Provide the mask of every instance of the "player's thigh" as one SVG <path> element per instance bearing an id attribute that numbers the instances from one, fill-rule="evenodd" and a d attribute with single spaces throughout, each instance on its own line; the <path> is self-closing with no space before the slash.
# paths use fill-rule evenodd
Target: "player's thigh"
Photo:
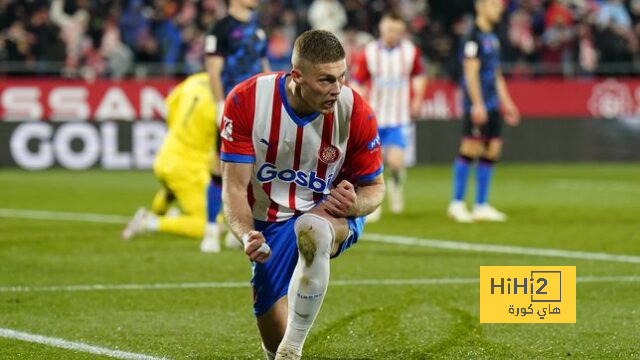
<path id="1" fill-rule="evenodd" d="M 201 216 L 205 216 L 206 204 L 206 189 L 209 179 L 209 175 L 206 169 L 191 169 L 178 172 L 174 172 L 164 178 L 165 183 L 169 189 L 173 192 L 183 212 L 186 214 Z"/>
<path id="2" fill-rule="evenodd" d="M 501 154 L 502 150 L 502 142 L 501 138 L 493 138 L 488 141 L 486 149 L 484 153 L 484 157 L 485 157 L 492 160 L 498 160 Z"/>
<path id="3" fill-rule="evenodd" d="M 332 216 L 328 214 L 323 203 L 321 203 L 313 209 L 308 213 L 319 216 L 325 219 L 330 222 L 334 230 L 335 236 L 335 243 L 339 244 L 346 240 L 349 233 L 349 227 L 348 222 L 346 218 L 337 218 Z"/>
<path id="4" fill-rule="evenodd" d="M 404 148 L 396 146 L 390 146 L 385 149 L 385 160 L 388 166 L 393 169 L 400 169 L 404 167 Z"/>
<path id="5" fill-rule="evenodd" d="M 459 153 L 462 155 L 467 156 L 472 158 L 476 158 L 480 156 L 484 150 L 484 142 L 481 138 L 469 137 L 464 137 L 461 141 L 459 149 Z"/>

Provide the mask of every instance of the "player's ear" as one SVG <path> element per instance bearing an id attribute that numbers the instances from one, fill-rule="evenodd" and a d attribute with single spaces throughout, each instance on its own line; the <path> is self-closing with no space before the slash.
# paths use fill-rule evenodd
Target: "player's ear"
<path id="1" fill-rule="evenodd" d="M 302 74 L 299 69 L 295 68 L 293 68 L 291 72 L 292 80 L 298 85 L 300 85 L 302 81 Z"/>

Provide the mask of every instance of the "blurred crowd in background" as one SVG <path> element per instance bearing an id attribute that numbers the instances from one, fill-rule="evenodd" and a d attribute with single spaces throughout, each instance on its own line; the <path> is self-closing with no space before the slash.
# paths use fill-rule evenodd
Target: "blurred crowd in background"
<path id="1" fill-rule="evenodd" d="M 170 75 L 180 76 L 203 70 L 203 38 L 215 22 L 226 15 L 226 3 L 220 0 L 0 0 L 0 75 L 57 75 L 83 78 Z M 501 40 L 504 72 L 513 77 L 533 77 L 541 75 L 580 76 L 637 74 L 640 69 L 640 0 L 505 0 L 505 15 L 496 30 Z M 386 11 L 395 10 L 405 17 L 411 37 L 421 49 L 429 74 L 433 77 L 457 78 L 460 72 L 457 60 L 460 39 L 473 25 L 473 0 L 262 0 L 258 9 L 259 20 L 269 36 L 268 56 L 274 70 L 287 69 L 293 41 L 298 34 L 310 28 L 321 28 L 340 34 L 350 57 L 376 36 L 378 21 Z"/>

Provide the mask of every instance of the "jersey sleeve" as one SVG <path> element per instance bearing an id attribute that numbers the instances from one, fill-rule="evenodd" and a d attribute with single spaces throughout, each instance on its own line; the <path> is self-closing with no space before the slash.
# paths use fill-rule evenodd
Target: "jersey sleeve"
<path id="1" fill-rule="evenodd" d="M 420 48 L 415 47 L 415 53 L 412 68 L 410 75 L 413 76 L 417 76 L 422 75 L 424 71 L 424 67 L 422 63 L 421 57 L 421 53 L 419 49 Z"/>
<path id="2" fill-rule="evenodd" d="M 206 56 L 220 56 L 224 57 L 228 55 L 229 49 L 227 29 L 226 23 L 223 19 L 213 26 L 209 33 L 205 37 L 205 41 L 204 48 Z"/>
<path id="3" fill-rule="evenodd" d="M 358 83 L 362 84 L 369 80 L 371 77 L 368 67 L 366 57 L 366 51 L 363 50 L 361 53 L 356 56 L 354 63 L 354 70 L 351 76 L 352 80 Z"/>
<path id="4" fill-rule="evenodd" d="M 222 122 L 222 128 L 220 129 L 221 147 L 221 160 L 226 162 L 241 163 L 255 163 L 255 155 L 252 138 L 253 116 L 253 110 L 251 93 L 250 89 L 246 88 L 245 83 L 242 83 L 234 88 L 227 98 L 225 104 Z"/>
<path id="5" fill-rule="evenodd" d="M 360 95 L 354 92 L 354 109 L 351 117 L 349 141 L 348 141 L 344 173 L 349 174 L 352 181 L 358 184 L 367 183 L 373 181 L 383 170 L 380 141 L 376 117 L 372 109 Z"/>
<path id="6" fill-rule="evenodd" d="M 475 37 L 473 34 L 464 39 L 462 46 L 462 55 L 463 59 L 476 59 L 480 57 L 480 51 L 481 51 L 479 42 L 476 36 Z"/>

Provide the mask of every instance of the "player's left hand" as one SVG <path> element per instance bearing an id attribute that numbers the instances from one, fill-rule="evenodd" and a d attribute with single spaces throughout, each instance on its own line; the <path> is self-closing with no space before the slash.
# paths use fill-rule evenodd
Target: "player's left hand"
<path id="1" fill-rule="evenodd" d="M 506 123 L 511 126 L 517 126 L 520 122 L 520 114 L 517 108 L 514 104 L 506 104 L 504 108 L 504 118 Z"/>
<path id="2" fill-rule="evenodd" d="M 323 203 L 327 211 L 332 215 L 336 217 L 343 218 L 356 215 L 355 207 L 357 197 L 354 186 L 349 182 L 343 179 L 330 193 Z"/>

